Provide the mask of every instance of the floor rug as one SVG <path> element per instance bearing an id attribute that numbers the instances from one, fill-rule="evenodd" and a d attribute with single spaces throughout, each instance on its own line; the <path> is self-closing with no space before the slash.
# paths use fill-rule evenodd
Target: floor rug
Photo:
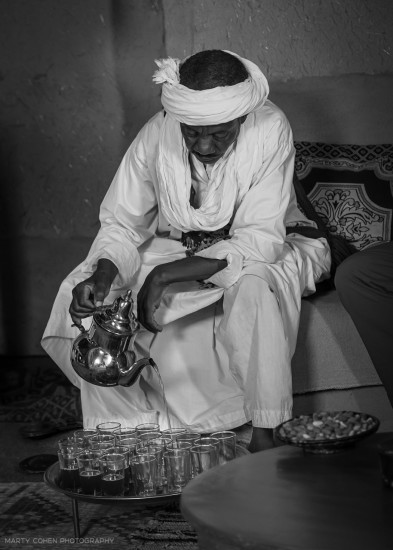
<path id="1" fill-rule="evenodd" d="M 78 423 L 82 424 L 82 414 L 79 389 L 73 386 L 61 371 L 53 364 L 44 359 L 41 365 L 39 362 L 30 367 L 22 365 L 15 365 L 15 367 L 6 369 L 4 373 L 2 387 L 0 391 L 0 422 L 26 422 L 41 421 L 54 423 L 60 426 Z"/>
<path id="2" fill-rule="evenodd" d="M 180 512 L 178 503 L 171 503 L 161 507 L 143 508 L 137 510 L 123 506 L 119 507 L 92 503 L 80 502 L 79 509 L 81 536 L 79 540 L 75 539 L 72 517 L 72 503 L 68 497 L 51 489 L 42 482 L 34 483 L 0 483 L 0 549 L 19 548 L 26 550 L 59 549 L 63 550 L 87 548 L 105 550 L 113 549 L 144 550 L 198 550 L 197 537 L 191 525 L 185 521 Z"/>

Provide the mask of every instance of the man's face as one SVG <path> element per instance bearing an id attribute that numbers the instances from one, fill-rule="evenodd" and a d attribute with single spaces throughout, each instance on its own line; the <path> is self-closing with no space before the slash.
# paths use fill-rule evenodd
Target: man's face
<path id="1" fill-rule="evenodd" d="M 235 142 L 239 134 L 240 128 L 247 116 L 244 116 L 229 122 L 217 125 L 205 126 L 191 126 L 181 123 L 181 131 L 186 145 L 188 149 L 198 160 L 204 164 L 213 164 L 221 158 L 225 153 L 230 145 Z"/>

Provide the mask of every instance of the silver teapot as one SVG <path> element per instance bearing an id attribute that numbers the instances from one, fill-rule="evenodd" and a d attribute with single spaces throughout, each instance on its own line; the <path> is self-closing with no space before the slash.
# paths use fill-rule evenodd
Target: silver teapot
<path id="1" fill-rule="evenodd" d="M 109 387 L 119 385 L 128 387 L 135 383 L 144 367 L 149 366 L 158 369 L 153 361 L 149 356 L 137 360 L 133 347 L 134 341 L 140 326 L 132 310 L 133 306 L 132 292 L 130 289 L 125 296 L 117 298 L 112 305 L 99 307 L 93 315 L 93 320 L 88 331 L 81 325 L 77 325 L 82 333 L 74 340 L 71 352 L 71 363 L 76 373 L 86 381 L 99 386 Z"/>

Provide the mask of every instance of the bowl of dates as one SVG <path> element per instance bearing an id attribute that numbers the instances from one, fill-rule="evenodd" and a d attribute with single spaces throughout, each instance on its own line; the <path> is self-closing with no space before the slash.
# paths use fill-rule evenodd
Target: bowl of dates
<path id="1" fill-rule="evenodd" d="M 303 448 L 304 451 L 314 453 L 330 453 L 342 450 L 354 444 L 358 441 L 370 435 L 378 430 L 380 423 L 377 418 L 369 414 L 351 411 L 331 411 L 329 412 L 315 412 L 310 414 L 297 416 L 279 425 L 275 430 L 275 435 L 281 442 Z"/>

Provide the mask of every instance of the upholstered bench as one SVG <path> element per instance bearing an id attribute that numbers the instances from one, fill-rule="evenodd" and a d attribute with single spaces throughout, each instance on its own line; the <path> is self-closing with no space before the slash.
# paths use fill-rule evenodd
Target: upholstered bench
<path id="1" fill-rule="evenodd" d="M 362 409 L 381 417 L 381 429 L 393 429 L 393 412 L 377 374 L 350 317 L 344 309 L 334 289 L 303 299 L 297 348 L 292 363 L 295 400 L 295 412 L 302 412 L 313 409 L 339 408 Z M 393 145 L 335 145 L 318 143 L 296 142 L 296 173 L 315 209 L 332 232 L 343 236 L 359 250 L 392 239 L 393 187 Z"/>

